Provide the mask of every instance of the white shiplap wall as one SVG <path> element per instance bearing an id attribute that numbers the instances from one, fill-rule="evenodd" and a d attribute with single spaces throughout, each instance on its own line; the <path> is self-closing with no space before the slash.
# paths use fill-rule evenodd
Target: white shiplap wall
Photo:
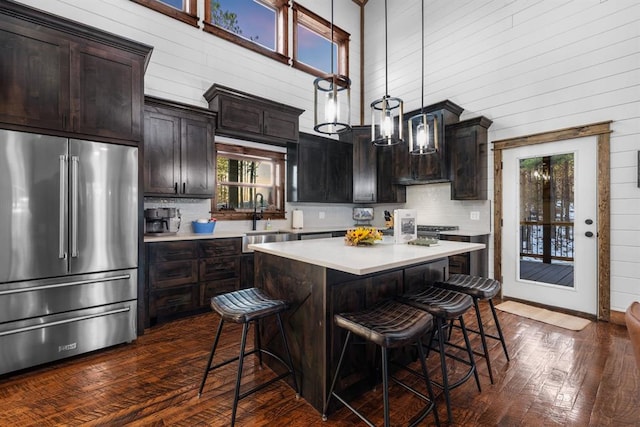
<path id="1" fill-rule="evenodd" d="M 640 148 L 640 2 L 632 0 L 426 0 L 426 74 L 425 105 L 448 99 L 465 108 L 462 119 L 484 114 L 494 122 L 489 132 L 489 141 L 613 119 L 611 148 L 612 274 L 611 308 L 622 312 L 632 300 L 640 300 L 640 190 L 636 184 L 636 153 Z M 145 93 L 206 107 L 202 93 L 213 83 L 220 83 L 306 110 L 300 120 L 301 131 L 312 131 L 312 77 L 126 0 L 19 0 L 28 5 L 155 46 L 145 78 Z M 420 0 L 390 0 L 389 5 L 389 95 L 403 97 L 407 111 L 421 107 L 420 95 Z M 419 208 L 424 222 L 450 223 L 452 218 L 461 223 L 471 211 L 480 211 L 481 221 L 462 224 L 470 228 L 488 227 L 492 202 L 453 202 L 448 199 L 448 184 L 409 187 L 407 207 Z M 365 8 L 365 81 L 364 106 L 384 94 L 384 0 L 369 0 Z M 352 121 L 358 123 L 360 56 L 359 7 L 350 0 L 335 1 L 334 23 L 351 34 L 350 73 L 353 80 Z M 350 206 L 305 206 L 305 223 L 315 219 L 314 226 L 335 225 L 318 220 L 318 212 L 326 208 L 332 221 L 349 221 Z M 300 0 L 302 5 L 325 17 L 330 17 L 330 1 Z M 200 17 L 204 9 L 204 0 L 198 0 Z M 490 195 L 494 183 L 489 179 Z"/>
<path id="2" fill-rule="evenodd" d="M 611 141 L 611 309 L 622 312 L 634 300 L 640 300 L 640 189 L 637 185 L 637 152 L 640 148 L 640 2 L 633 0 L 426 0 L 425 105 L 448 99 L 465 108 L 462 119 L 483 115 L 494 121 L 488 136 L 490 141 L 613 119 Z M 406 110 L 420 108 L 420 0 L 401 2 L 389 2 L 389 93 L 404 99 Z M 366 5 L 365 58 L 365 100 L 380 97 L 384 88 L 384 68 L 383 33 L 375 28 L 383 25 L 384 0 L 370 0 Z M 435 191 L 433 186 L 416 186 L 409 189 L 407 207 L 419 208 L 433 223 L 447 223 L 452 214 L 462 218 L 472 209 L 488 215 L 494 202 L 466 204 L 449 201 L 447 191 Z M 446 210 L 438 211 L 437 206 L 448 206 Z M 492 171 L 492 160 L 490 155 L 488 168 Z M 493 178 L 488 184 L 492 195 Z"/>

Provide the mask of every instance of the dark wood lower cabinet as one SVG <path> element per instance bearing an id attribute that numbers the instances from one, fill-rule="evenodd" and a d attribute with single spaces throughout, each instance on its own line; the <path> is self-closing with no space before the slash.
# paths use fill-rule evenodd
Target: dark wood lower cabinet
<path id="1" fill-rule="evenodd" d="M 264 289 L 269 295 L 287 300 L 291 307 L 283 315 L 283 321 L 302 395 L 313 407 L 322 413 L 328 391 L 346 334 L 343 330 L 334 326 L 333 319 L 334 314 L 365 309 L 382 300 L 425 285 L 432 280 L 441 279 L 447 275 L 448 259 L 435 260 L 431 262 L 362 276 L 355 275 L 255 251 L 256 277 L 255 287 Z M 367 345 L 350 349 L 336 386 L 347 396 L 358 394 L 371 387 L 372 372 L 376 369 L 375 350 Z M 278 355 L 283 356 L 284 352 L 280 338 L 270 321 L 261 326 L 261 342 Z M 272 369 L 281 373 L 281 365 L 267 361 Z"/>
<path id="2" fill-rule="evenodd" d="M 487 277 L 488 273 L 488 249 L 485 248 L 480 250 L 462 254 L 454 255 L 449 257 L 449 274 L 464 274 Z M 464 236 L 441 234 L 439 239 L 444 240 L 477 243 L 483 243 L 488 246 L 488 241 L 489 235 Z"/>
<path id="3" fill-rule="evenodd" d="M 146 243 L 147 271 L 147 282 L 145 299 L 147 315 L 145 321 L 145 328 L 173 319 L 209 310 L 209 301 L 213 296 L 239 289 L 241 285 L 241 238 L 224 238 L 193 241 L 185 241 Z"/>

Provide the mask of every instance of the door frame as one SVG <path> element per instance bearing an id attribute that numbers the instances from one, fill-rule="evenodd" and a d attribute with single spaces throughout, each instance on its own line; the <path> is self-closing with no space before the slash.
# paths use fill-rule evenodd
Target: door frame
<path id="1" fill-rule="evenodd" d="M 605 121 L 582 126 L 573 127 L 552 131 L 493 141 L 494 163 L 494 277 L 502 282 L 502 214 L 503 210 L 502 165 L 503 150 L 544 143 L 593 136 L 597 136 L 597 213 L 598 217 L 597 226 L 598 301 L 597 316 L 599 320 L 609 321 L 610 317 L 610 154 L 610 125 L 613 121 Z"/>

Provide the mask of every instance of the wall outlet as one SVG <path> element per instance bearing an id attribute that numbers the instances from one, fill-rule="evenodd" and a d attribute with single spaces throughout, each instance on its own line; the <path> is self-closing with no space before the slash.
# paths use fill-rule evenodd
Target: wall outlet
<path id="1" fill-rule="evenodd" d="M 480 212 L 478 211 L 471 211 L 470 214 L 470 219 L 473 220 L 479 220 L 480 218 Z"/>
<path id="2" fill-rule="evenodd" d="M 319 219 L 325 219 L 325 213 L 324 211 L 320 211 L 319 214 Z"/>

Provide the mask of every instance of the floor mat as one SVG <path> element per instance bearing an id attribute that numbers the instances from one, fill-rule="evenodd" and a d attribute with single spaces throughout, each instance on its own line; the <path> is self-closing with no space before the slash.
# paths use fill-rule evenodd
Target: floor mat
<path id="1" fill-rule="evenodd" d="M 590 320 L 570 315 L 528 305 L 513 301 L 506 301 L 506 302 L 496 305 L 496 308 L 509 313 L 518 315 L 570 330 L 580 331 L 591 322 Z"/>

